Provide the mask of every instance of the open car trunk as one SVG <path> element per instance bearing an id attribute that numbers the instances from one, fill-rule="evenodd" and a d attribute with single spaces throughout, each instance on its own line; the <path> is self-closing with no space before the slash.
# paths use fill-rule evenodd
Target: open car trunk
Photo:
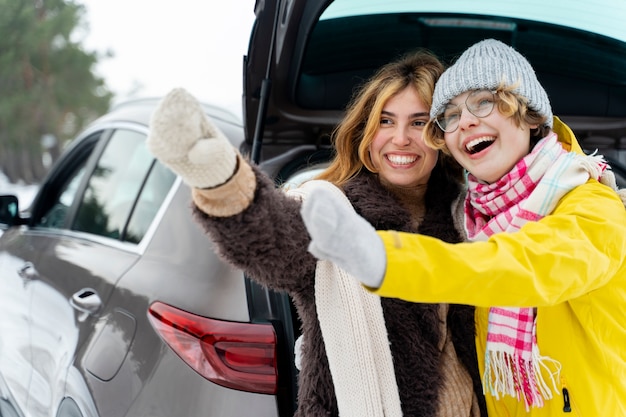
<path id="1" fill-rule="evenodd" d="M 443 0 L 439 1 L 310 0 L 256 0 L 256 20 L 244 66 L 244 121 L 246 136 L 244 152 L 254 152 L 256 161 L 266 161 L 301 145 L 306 153 L 330 147 L 330 135 L 340 118 L 355 89 L 379 67 L 407 52 L 426 47 L 449 64 L 469 46 L 484 38 L 495 38 L 513 46 L 530 60 L 549 95 L 554 112 L 572 127 L 584 148 L 592 150 L 598 147 L 606 154 L 626 164 L 626 138 L 626 32 L 622 29 L 626 16 L 626 7 L 618 0 L 606 1 L 591 8 L 586 4 L 532 0 L 519 5 L 512 2 Z"/>

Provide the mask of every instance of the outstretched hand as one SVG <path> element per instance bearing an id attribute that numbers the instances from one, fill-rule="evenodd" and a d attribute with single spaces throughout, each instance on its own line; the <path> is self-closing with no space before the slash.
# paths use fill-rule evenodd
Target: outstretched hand
<path id="1" fill-rule="evenodd" d="M 198 188 L 211 188 L 225 183 L 235 172 L 237 163 L 237 152 L 224 135 L 209 119 L 199 102 L 185 90 L 180 87 L 171 91 L 161 102 L 153 114 L 150 123 L 150 132 L 147 142 L 148 149 L 160 161 L 180 176 L 188 185 Z"/>
<path id="2" fill-rule="evenodd" d="M 377 288 L 381 285 L 386 267 L 386 255 L 384 246 L 382 241 L 371 224 L 357 214 L 353 208 L 342 203 L 329 190 L 322 188 L 317 188 L 312 190 L 303 203 L 301 214 L 311 239 L 308 251 L 319 259 L 331 261 L 359 280 L 368 287 Z"/>

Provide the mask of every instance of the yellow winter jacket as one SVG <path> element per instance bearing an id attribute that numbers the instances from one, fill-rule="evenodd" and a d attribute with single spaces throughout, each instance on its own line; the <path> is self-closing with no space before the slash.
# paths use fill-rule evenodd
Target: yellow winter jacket
<path id="1" fill-rule="evenodd" d="M 523 403 L 510 396 L 495 398 L 487 394 L 488 416 L 566 416 L 603 417 L 626 416 L 626 210 L 614 191 L 592 179 L 565 195 L 551 214 L 537 222 L 527 223 L 519 232 L 495 234 L 486 242 L 451 244 L 426 236 L 388 231 L 379 233 L 385 244 L 388 262 L 386 274 L 382 286 L 374 291 L 381 296 L 399 298 L 410 301 L 432 303 L 444 302 L 475 305 L 478 361 L 483 372 L 489 306 L 536 306 L 537 340 L 541 354 L 557 360 L 562 366 L 557 382 L 557 393 L 540 408 L 532 408 L 528 414 Z M 555 130 L 565 148 L 580 152 L 580 148 L 570 130 L 556 119 Z M 569 400 L 563 394 L 563 388 L 567 389 Z"/>

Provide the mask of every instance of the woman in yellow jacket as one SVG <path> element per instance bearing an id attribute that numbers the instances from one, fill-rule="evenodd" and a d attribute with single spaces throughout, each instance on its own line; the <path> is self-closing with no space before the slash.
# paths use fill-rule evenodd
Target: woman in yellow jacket
<path id="1" fill-rule="evenodd" d="M 332 260 L 380 296 L 429 303 L 445 302 L 475 305 L 477 349 L 490 416 L 626 416 L 626 211 L 614 184 L 614 177 L 600 156 L 584 156 L 570 129 L 553 116 L 548 97 L 527 60 L 511 47 L 491 39 L 474 44 L 443 74 L 436 86 L 430 120 L 424 135 L 427 143 L 452 155 L 468 172 L 468 193 L 463 207 L 469 243 L 449 244 L 431 237 L 390 231 L 377 232 L 353 212 L 339 208 L 321 191 L 312 194 L 301 210 L 312 240 L 308 250 L 319 258 Z"/>

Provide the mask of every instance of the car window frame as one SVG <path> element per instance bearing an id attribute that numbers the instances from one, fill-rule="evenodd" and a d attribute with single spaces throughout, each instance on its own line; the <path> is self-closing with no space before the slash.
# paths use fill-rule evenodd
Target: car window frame
<path id="1" fill-rule="evenodd" d="M 143 237 L 139 242 L 131 242 L 118 239 L 71 229 L 80 205 L 84 197 L 89 181 L 109 142 L 117 130 L 128 130 L 148 137 L 148 127 L 141 124 L 125 122 L 113 122 L 99 125 L 87 130 L 72 143 L 59 162 L 42 183 L 42 188 L 33 201 L 29 215 L 28 225 L 34 233 L 59 234 L 78 237 L 99 243 L 125 248 L 140 253 L 144 251 L 153 233 L 154 225 L 162 215 L 163 207 L 168 205 L 172 195 L 181 183 L 175 178 Z M 59 198 L 60 189 L 64 187 L 81 166 L 78 162 L 72 163 L 77 154 L 90 152 L 83 165 L 85 172 L 78 187 L 71 205 L 61 228 L 55 228 L 43 227 L 38 224 L 46 209 L 50 208 L 51 201 Z M 142 179 L 142 185 L 134 196 L 134 205 L 138 202 L 142 195 L 143 188 L 155 166 L 154 160 Z M 133 213 L 131 210 L 125 223 L 126 228 L 132 217 Z"/>
<path id="2" fill-rule="evenodd" d="M 29 226 L 37 230 L 68 230 L 75 213 L 78 201 L 82 196 L 86 187 L 86 183 L 94 169 L 108 139 L 112 133 L 112 129 L 99 129 L 87 133 L 73 142 L 72 148 L 65 152 L 61 160 L 55 165 L 55 169 L 42 181 L 42 188 L 33 201 L 29 222 Z M 67 185 L 81 168 L 85 171 L 76 189 L 73 201 L 60 228 L 52 228 L 41 226 L 40 222 L 42 218 L 60 197 L 61 189 Z M 77 156 L 88 152 L 90 154 L 83 159 Z"/>

